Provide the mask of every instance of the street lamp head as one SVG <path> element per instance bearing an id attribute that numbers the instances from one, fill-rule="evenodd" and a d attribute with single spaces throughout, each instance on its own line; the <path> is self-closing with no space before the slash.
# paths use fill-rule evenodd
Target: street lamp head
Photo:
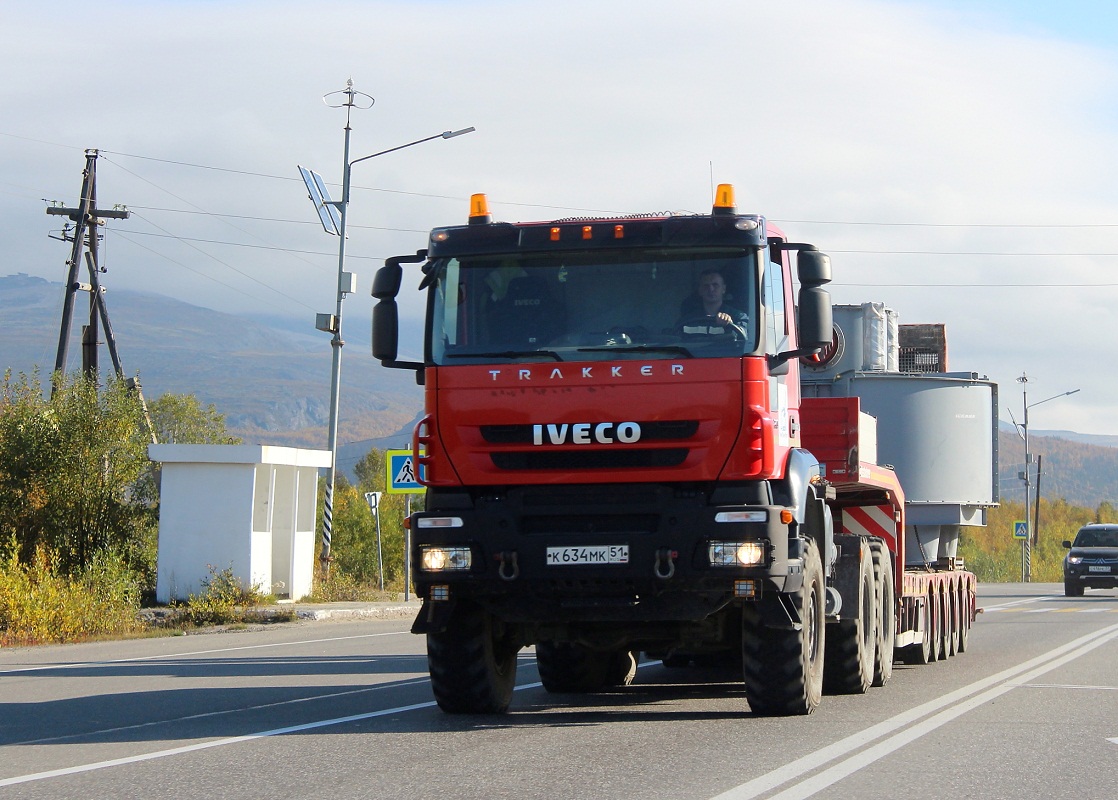
<path id="1" fill-rule="evenodd" d="M 473 126 L 468 128 L 455 131 L 446 131 L 441 134 L 442 139 L 447 139 L 470 133 L 476 130 Z"/>

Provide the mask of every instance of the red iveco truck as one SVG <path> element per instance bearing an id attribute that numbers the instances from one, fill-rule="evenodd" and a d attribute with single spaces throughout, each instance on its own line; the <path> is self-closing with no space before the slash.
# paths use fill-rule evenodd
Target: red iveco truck
<path id="1" fill-rule="evenodd" d="M 502 713 L 510 705 L 519 650 L 533 645 L 542 685 L 550 692 L 590 692 L 631 682 L 641 653 L 672 667 L 719 658 L 740 661 L 750 711 L 767 715 L 810 714 L 825 693 L 859 693 L 888 682 L 895 657 L 925 663 L 963 651 L 976 613 L 975 580 L 955 554 L 961 528 L 985 523 L 986 509 L 996 503 L 996 386 L 973 373 L 946 373 L 946 345 L 937 326 L 900 326 L 893 312 L 877 304 L 831 307 L 829 258 L 811 245 L 794 243 L 761 216 L 737 213 L 731 185 L 722 185 L 710 214 L 655 214 L 511 224 L 492 221 L 484 194 L 472 197 L 469 224 L 433 230 L 426 251 L 387 260 L 374 280 L 373 353 L 385 366 L 412 369 L 425 389 L 425 412 L 412 444 L 427 491 L 424 509 L 409 518 L 414 582 L 423 604 L 412 631 L 426 635 L 433 692 L 441 708 L 456 713 Z M 398 360 L 398 297 L 405 263 L 422 263 L 419 289 L 427 295 L 424 361 Z"/>

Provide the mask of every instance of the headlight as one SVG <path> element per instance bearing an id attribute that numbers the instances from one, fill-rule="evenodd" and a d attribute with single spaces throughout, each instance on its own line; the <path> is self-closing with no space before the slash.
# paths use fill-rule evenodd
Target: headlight
<path id="1" fill-rule="evenodd" d="M 763 563 L 765 558 L 765 550 L 763 542 L 710 542 L 708 549 L 709 560 L 712 566 L 755 566 Z"/>
<path id="2" fill-rule="evenodd" d="M 467 547 L 445 547 L 429 546 L 420 548 L 420 561 L 423 570 L 431 572 L 457 570 L 469 570 L 472 565 L 472 550 Z"/>
<path id="3" fill-rule="evenodd" d="M 761 510 L 753 510 L 749 511 L 730 511 L 718 512 L 715 516 L 715 521 L 720 523 L 757 522 L 762 523 L 767 522 L 768 516 L 767 511 Z"/>
<path id="4" fill-rule="evenodd" d="M 1066 557 L 1069 564 L 1078 564 L 1082 562 L 1082 556 L 1076 555 L 1070 555 Z"/>

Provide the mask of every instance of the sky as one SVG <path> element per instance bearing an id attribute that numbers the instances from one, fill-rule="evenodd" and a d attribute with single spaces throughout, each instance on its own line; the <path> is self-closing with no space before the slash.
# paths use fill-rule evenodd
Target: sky
<path id="1" fill-rule="evenodd" d="M 465 223 L 470 193 L 485 192 L 497 220 L 523 221 L 591 214 L 709 209 L 713 183 L 734 183 L 740 211 L 765 215 L 798 241 L 810 241 L 832 255 L 834 303 L 882 302 L 898 312 L 901 323 L 945 323 L 951 370 L 985 374 L 1000 385 L 999 414 L 1022 420 L 1021 374 L 1026 373 L 1031 427 L 1118 435 L 1118 382 L 1113 375 L 1118 299 L 1118 11 L 1103 3 L 936 0 L 735 0 L 564 0 L 395 0 L 284 2 L 110 0 L 37 4 L 0 0 L 5 22 L 0 31 L 0 275 L 23 273 L 62 283 L 70 247 L 57 240 L 61 218 L 44 214 L 49 201 L 76 205 L 87 149 L 96 149 L 99 206 L 127 205 L 132 217 L 104 225 L 102 283 L 108 288 L 157 292 L 228 313 L 287 321 L 313 334 L 315 313 L 335 311 L 339 240 L 323 232 L 296 167 L 315 169 L 340 197 L 346 112 L 336 106 L 348 79 L 376 103 L 351 111 L 350 160 L 470 125 L 475 133 L 420 144 L 353 165 L 346 262 L 359 287 L 344 303 L 345 369 L 380 369 L 367 356 L 371 277 L 384 258 L 421 249 L 432 226 Z M 411 320 L 403 349 L 417 353 L 418 293 L 407 292 L 401 312 Z M 44 351 L 51 362 L 57 331 L 44 331 Z"/>

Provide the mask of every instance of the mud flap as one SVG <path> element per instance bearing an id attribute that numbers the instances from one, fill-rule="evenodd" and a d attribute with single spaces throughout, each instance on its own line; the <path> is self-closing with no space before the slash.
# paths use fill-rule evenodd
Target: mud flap
<path id="1" fill-rule="evenodd" d="M 454 600 L 444 601 L 432 601 L 426 598 L 411 628 L 411 633 L 416 634 L 440 633 L 445 630 L 456 603 Z"/>

